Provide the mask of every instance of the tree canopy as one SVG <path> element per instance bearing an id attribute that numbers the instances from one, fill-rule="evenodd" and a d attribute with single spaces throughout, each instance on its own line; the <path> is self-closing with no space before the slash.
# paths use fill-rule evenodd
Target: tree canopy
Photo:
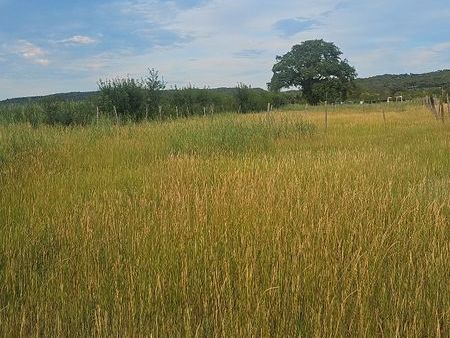
<path id="1" fill-rule="evenodd" d="M 356 77 L 356 69 L 349 65 L 347 60 L 341 58 L 342 52 L 334 43 L 321 40 L 311 40 L 305 41 L 298 45 L 294 45 L 290 51 L 284 55 L 276 57 L 276 63 L 273 67 L 273 77 L 268 85 L 270 90 L 277 91 L 283 88 L 296 87 L 301 88 L 304 96 L 307 101 L 313 105 L 326 100 L 330 101 L 345 100 L 353 81 Z"/>

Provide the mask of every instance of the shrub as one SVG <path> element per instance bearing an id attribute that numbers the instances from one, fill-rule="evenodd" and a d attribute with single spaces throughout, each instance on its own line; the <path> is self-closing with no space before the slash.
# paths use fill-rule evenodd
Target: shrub
<path id="1" fill-rule="evenodd" d="M 99 106 L 102 111 L 112 117 L 117 113 L 118 117 L 122 120 L 129 120 L 137 121 L 141 120 L 149 114 L 149 117 L 155 117 L 160 103 L 161 97 L 160 91 L 165 88 L 165 81 L 159 78 L 159 73 L 153 69 L 149 69 L 149 73 L 146 78 L 134 79 L 129 77 L 125 78 L 119 78 L 104 80 L 99 80 L 98 85 L 100 93 L 99 98 Z"/>

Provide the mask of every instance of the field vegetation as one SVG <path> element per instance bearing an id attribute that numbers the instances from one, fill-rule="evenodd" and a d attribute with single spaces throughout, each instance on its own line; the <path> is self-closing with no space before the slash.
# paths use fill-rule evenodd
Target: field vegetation
<path id="1" fill-rule="evenodd" d="M 324 107 L 289 106 L 286 110 L 260 114 L 224 114 L 115 125 L 108 118 L 86 126 L 63 127 L 20 123 L 0 125 L 0 336 L 35 337 L 83 336 L 156 337 L 449 337 L 450 325 L 450 123 L 436 121 L 426 107 L 393 103 L 386 105 L 328 107 L 328 129 L 324 124 Z"/>
<path id="2" fill-rule="evenodd" d="M 99 81 L 99 91 L 92 93 L 87 97 L 70 96 L 66 98 L 61 95 L 56 95 L 35 99 L 0 102 L 0 124 L 29 123 L 35 126 L 44 125 L 82 126 L 97 122 L 97 117 L 104 119 L 113 119 L 116 123 L 125 124 L 131 122 L 174 119 L 184 117 L 211 115 L 219 113 L 232 112 L 247 113 L 267 110 L 269 103 L 271 108 L 277 108 L 290 103 L 300 102 L 300 95 L 298 91 L 293 92 L 275 93 L 251 87 L 240 82 L 235 88 L 223 88 L 215 89 L 188 87 L 163 90 L 166 82 L 159 78 L 158 72 L 150 69 L 150 74 L 146 77 L 138 79 L 128 78 L 118 78 Z"/>

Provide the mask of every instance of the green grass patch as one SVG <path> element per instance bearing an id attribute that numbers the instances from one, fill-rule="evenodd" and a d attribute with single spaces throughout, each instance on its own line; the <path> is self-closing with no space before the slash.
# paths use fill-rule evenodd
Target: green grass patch
<path id="1" fill-rule="evenodd" d="M 275 122 L 273 117 L 271 115 L 253 120 L 238 120 L 234 118 L 212 118 L 205 121 L 193 123 L 179 124 L 172 130 L 169 136 L 169 153 L 175 155 L 209 155 L 213 154 L 232 155 L 251 153 L 266 153 L 274 151 L 276 141 L 285 138 L 293 138 L 297 139 L 312 136 L 316 131 L 316 126 L 310 122 L 304 121 L 290 121 L 285 119 Z"/>

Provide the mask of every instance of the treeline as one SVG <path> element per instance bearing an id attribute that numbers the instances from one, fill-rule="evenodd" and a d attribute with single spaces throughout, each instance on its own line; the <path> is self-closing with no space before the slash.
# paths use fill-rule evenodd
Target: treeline
<path id="1" fill-rule="evenodd" d="M 249 86 L 241 83 L 231 89 L 201 89 L 190 86 L 183 88 L 176 88 L 169 90 L 165 90 L 166 84 L 155 69 L 150 69 L 147 75 L 139 79 L 129 78 L 119 78 L 99 81 L 99 93 L 98 100 L 99 113 L 116 119 L 138 121 L 145 119 L 184 117 L 195 115 L 202 115 L 233 111 L 243 113 L 263 111 L 271 107 L 277 108 L 295 99 L 292 95 L 270 92 L 260 89 L 253 89 Z"/>
<path id="2" fill-rule="evenodd" d="M 83 100 L 65 100 L 55 96 L 51 96 L 25 103 L 5 103 L 0 105 L 0 122 L 9 123 L 29 122 L 33 125 L 44 124 L 57 125 L 84 125 L 92 123 L 99 119 L 110 119 L 116 122 L 136 122 L 147 120 L 176 118 L 197 115 L 207 115 L 226 112 L 235 112 L 244 113 L 264 111 L 278 108 L 286 104 L 299 102 L 301 98 L 300 92 L 274 93 L 259 89 L 254 89 L 244 84 L 240 84 L 233 88 L 210 89 L 206 88 L 201 89 L 193 87 L 167 89 L 164 80 L 160 78 L 158 72 L 152 69 L 147 76 L 139 79 L 129 78 L 120 78 L 98 81 L 99 91 Z"/>

